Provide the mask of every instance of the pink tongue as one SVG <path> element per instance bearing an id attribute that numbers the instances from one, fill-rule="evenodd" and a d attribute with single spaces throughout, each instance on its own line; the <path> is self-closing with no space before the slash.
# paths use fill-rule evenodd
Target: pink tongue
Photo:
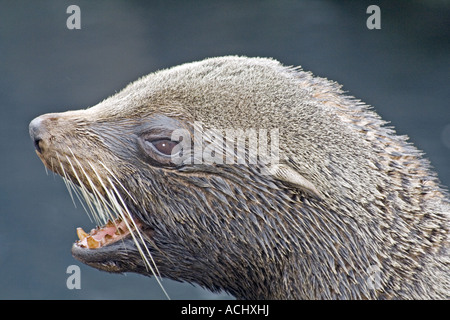
<path id="1" fill-rule="evenodd" d="M 106 227 L 99 230 L 98 230 L 96 234 L 92 235 L 92 236 L 95 240 L 100 241 L 107 235 L 114 236 L 114 235 L 116 231 L 116 227 L 114 226 L 110 227 Z"/>
<path id="2" fill-rule="evenodd" d="M 92 249 L 100 247 L 108 242 L 121 237 L 125 234 L 127 234 L 128 229 L 127 227 L 127 223 L 118 218 L 114 223 L 110 221 L 102 228 L 97 227 L 96 229 L 92 229 L 89 234 L 85 232 L 82 228 L 77 228 L 77 233 L 79 240 L 77 242 L 80 246 Z M 110 237 L 106 238 L 107 234 Z"/>

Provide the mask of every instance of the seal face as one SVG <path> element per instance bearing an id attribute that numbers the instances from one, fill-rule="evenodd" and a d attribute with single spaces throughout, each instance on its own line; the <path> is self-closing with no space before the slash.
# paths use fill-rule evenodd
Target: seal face
<path id="1" fill-rule="evenodd" d="M 391 129 L 384 127 L 384 122 L 364 104 L 343 94 L 338 85 L 296 68 L 285 67 L 272 59 L 237 57 L 220 57 L 187 64 L 153 73 L 136 81 L 115 95 L 88 109 L 40 116 L 30 123 L 30 133 L 38 155 L 46 167 L 62 176 L 71 194 L 84 200 L 86 209 L 100 226 L 88 232 L 77 228 L 79 240 L 74 243 L 72 252 L 75 258 L 93 267 L 110 272 L 133 272 L 198 284 L 213 291 L 225 290 L 239 299 L 309 299 L 448 298 L 450 291 L 448 241 L 448 215 L 450 206 L 447 194 L 419 152 Z"/>

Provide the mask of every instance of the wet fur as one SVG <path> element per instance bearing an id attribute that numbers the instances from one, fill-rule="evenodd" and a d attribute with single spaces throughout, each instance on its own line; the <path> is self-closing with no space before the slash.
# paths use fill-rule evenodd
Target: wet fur
<path id="1" fill-rule="evenodd" d="M 151 236 L 141 231 L 142 237 L 103 250 L 100 258 L 74 250 L 74 255 L 82 261 L 100 269 L 113 272 L 135 272 L 151 275 L 157 272 L 163 277 L 194 283 L 213 291 L 224 290 L 240 299 L 448 299 L 450 294 L 448 219 L 450 208 L 448 196 L 420 152 L 390 128 L 365 104 L 344 94 L 337 84 L 296 68 L 286 67 L 269 58 L 221 57 L 183 65 L 151 74 L 131 84 L 120 92 L 89 109 L 53 115 L 54 120 L 47 120 L 48 133 L 42 144 L 43 152 L 40 156 L 49 168 L 91 192 L 105 195 L 105 207 L 116 197 L 116 210 L 138 217 L 152 230 Z M 158 121 L 160 115 L 178 121 L 179 125 L 192 130 L 196 120 L 211 128 L 280 129 L 281 164 L 296 172 L 315 189 L 314 194 L 300 185 L 293 185 L 279 176 L 261 174 L 264 165 L 189 165 L 178 167 L 160 167 L 150 164 L 139 150 L 136 140 L 147 124 L 165 126 Z M 374 267 L 377 271 L 377 286 L 373 287 Z M 146 250 L 136 250 L 137 243 L 145 244 Z"/>

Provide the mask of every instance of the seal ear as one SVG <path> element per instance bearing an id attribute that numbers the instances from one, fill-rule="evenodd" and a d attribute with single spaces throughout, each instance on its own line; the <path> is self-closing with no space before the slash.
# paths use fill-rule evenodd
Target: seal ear
<path id="1" fill-rule="evenodd" d="M 321 198 L 319 191 L 315 188 L 314 184 L 309 181 L 298 172 L 296 170 L 285 164 L 275 164 L 268 169 L 270 174 L 276 179 L 305 191 L 310 194 L 315 196 Z"/>

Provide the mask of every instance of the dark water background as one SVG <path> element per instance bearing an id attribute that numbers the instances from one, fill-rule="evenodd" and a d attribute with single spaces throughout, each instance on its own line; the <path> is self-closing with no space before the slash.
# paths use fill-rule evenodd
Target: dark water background
<path id="1" fill-rule="evenodd" d="M 300 65 L 318 75 L 340 82 L 349 93 L 371 105 L 402 134 L 408 134 L 415 145 L 424 150 L 445 185 L 450 185 L 450 1 L 143 1 L 0 1 L 0 295 L 0 299 L 165 299 L 154 279 L 132 274 L 123 276 L 104 273 L 83 265 L 71 257 L 70 248 L 76 237 L 75 228 L 81 226 L 88 231 L 93 226 L 82 208 L 75 208 L 61 179 L 45 172 L 43 165 L 35 154 L 28 132 L 28 122 L 40 114 L 88 107 L 113 94 L 129 82 L 152 71 L 207 57 L 231 54 L 274 57 L 287 65 Z M 164 285 L 173 299 L 205 299 L 228 298 L 225 294 L 215 295 L 191 285 L 164 280 Z M 81 30 L 67 30 L 66 25 L 66 7 L 76 3 L 81 9 Z M 381 7 L 381 30 L 368 30 L 366 26 L 366 9 L 371 3 Z M 66 286 L 66 268 L 73 263 L 81 267 L 81 290 L 69 290 Z"/>

